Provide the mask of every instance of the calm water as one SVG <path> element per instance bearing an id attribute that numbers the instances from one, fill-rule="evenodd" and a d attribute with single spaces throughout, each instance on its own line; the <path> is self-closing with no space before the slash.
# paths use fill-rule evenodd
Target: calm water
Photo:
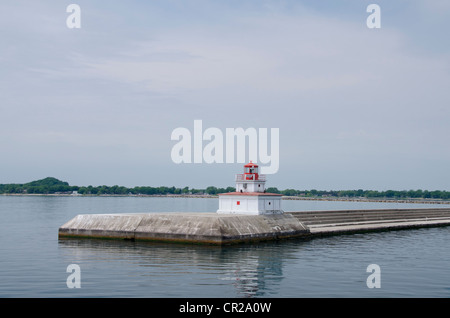
<path id="1" fill-rule="evenodd" d="M 78 214 L 189 211 L 211 212 L 217 209 L 218 199 L 111 197 L 25 197 L 0 196 L 0 297 L 261 297 L 289 298 L 294 297 L 450 297 L 450 252 L 448 246 L 450 239 L 450 227 L 420 229 L 368 234 L 359 234 L 307 240 L 294 240 L 228 247 L 214 247 L 144 243 L 140 242 L 93 240 L 58 240 L 58 227 Z M 284 211 L 341 209 L 423 207 L 428 205 L 335 202 L 283 201 Z M 68 289 L 66 282 L 69 275 L 66 271 L 69 264 L 79 264 L 81 271 L 81 289 Z M 381 288 L 368 288 L 366 282 L 369 275 L 366 271 L 368 264 L 378 264 L 381 270 Z"/>

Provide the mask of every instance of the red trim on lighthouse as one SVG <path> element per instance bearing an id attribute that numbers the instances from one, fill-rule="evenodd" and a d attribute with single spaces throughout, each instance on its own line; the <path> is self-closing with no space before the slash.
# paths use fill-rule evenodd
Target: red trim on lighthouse
<path id="1" fill-rule="evenodd" d="M 244 196 L 282 196 L 282 194 L 269 193 L 259 192 L 231 192 L 227 193 L 220 193 L 218 194 L 219 196 L 224 195 Z"/>
<path id="2" fill-rule="evenodd" d="M 251 162 L 245 165 L 244 166 L 244 174 L 245 180 L 259 180 L 258 165 Z"/>

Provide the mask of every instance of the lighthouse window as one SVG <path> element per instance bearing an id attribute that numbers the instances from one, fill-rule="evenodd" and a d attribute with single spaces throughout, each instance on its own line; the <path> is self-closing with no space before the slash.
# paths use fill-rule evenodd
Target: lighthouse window
<path id="1" fill-rule="evenodd" d="M 271 205 L 271 202 L 267 203 L 270 205 Z"/>

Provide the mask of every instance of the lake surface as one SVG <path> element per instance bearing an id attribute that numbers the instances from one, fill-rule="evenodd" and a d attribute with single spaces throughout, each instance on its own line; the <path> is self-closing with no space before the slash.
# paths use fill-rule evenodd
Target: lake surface
<path id="1" fill-rule="evenodd" d="M 29 297 L 150 297 L 154 298 L 205 297 L 265 297 L 282 298 L 305 297 L 450 297 L 450 227 L 431 228 L 364 234 L 346 235 L 308 240 L 295 239 L 286 241 L 224 247 L 215 247 L 139 242 L 78 239 L 58 240 L 58 228 L 78 214 L 103 213 L 170 212 L 214 212 L 218 207 L 218 200 L 209 198 L 117 197 L 57 197 L 35 196 L 0 196 L 0 298 Z M 284 211 L 425 207 L 449 207 L 444 205 L 282 200 Z M 66 270 L 72 263 L 80 267 L 80 288 L 68 288 L 67 280 L 71 273 Z M 368 288 L 367 279 L 372 273 L 366 270 L 370 264 L 378 264 L 380 288 Z"/>

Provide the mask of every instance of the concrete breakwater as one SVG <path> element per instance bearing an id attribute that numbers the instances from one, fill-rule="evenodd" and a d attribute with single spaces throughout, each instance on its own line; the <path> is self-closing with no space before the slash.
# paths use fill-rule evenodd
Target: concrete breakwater
<path id="1" fill-rule="evenodd" d="M 355 210 L 323 211 L 293 212 L 290 214 L 297 218 L 309 231 L 311 235 L 327 235 L 376 231 L 419 228 L 424 227 L 446 226 L 450 224 L 450 208 L 421 208 L 419 209 L 389 209 Z"/>
<path id="2" fill-rule="evenodd" d="M 144 213 L 122 214 L 92 214 L 78 215 L 59 228 L 59 238 L 99 238 L 188 243 L 222 245 L 258 241 L 277 240 L 298 237 L 304 238 L 327 235 L 346 234 L 376 231 L 404 229 L 450 225 L 450 209 L 438 208 L 434 209 L 409 209 L 363 210 L 308 211 L 269 215 L 247 215 L 207 213 Z"/>
<path id="3" fill-rule="evenodd" d="M 247 215 L 204 213 L 173 213 L 157 213 L 78 215 L 59 228 L 59 237 L 75 237 L 108 238 L 154 241 L 160 241 L 190 243 L 213 244 L 219 245 L 245 242 L 257 240 L 270 240 L 307 235 L 308 231 L 298 219 L 289 214 L 261 215 Z"/>

